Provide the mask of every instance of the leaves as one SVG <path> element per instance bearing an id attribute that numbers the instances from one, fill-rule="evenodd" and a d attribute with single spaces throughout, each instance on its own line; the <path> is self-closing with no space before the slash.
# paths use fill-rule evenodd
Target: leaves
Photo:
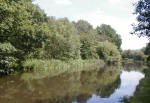
<path id="1" fill-rule="evenodd" d="M 99 58 L 103 59 L 108 62 L 113 63 L 117 63 L 121 61 L 121 55 L 118 49 L 117 50 L 117 46 L 107 41 L 103 42 L 100 42 L 97 47 L 97 52 L 99 56 Z"/>
<path id="2" fill-rule="evenodd" d="M 150 36 L 150 1 L 148 0 L 139 0 L 135 6 L 136 7 L 135 12 L 136 16 L 137 14 L 137 18 L 138 24 L 132 27 L 134 27 L 134 32 L 132 32 L 140 36 L 145 36 L 149 38 Z"/>
<path id="3" fill-rule="evenodd" d="M 102 24 L 101 26 L 96 28 L 96 30 L 98 34 L 97 39 L 99 40 L 97 41 L 103 42 L 104 41 L 108 41 L 114 44 L 118 47 L 119 50 L 120 48 L 122 43 L 121 36 L 116 33 L 116 32 L 110 25 Z"/>
<path id="4" fill-rule="evenodd" d="M 105 39 L 113 43 L 119 47 L 117 48 L 120 48 L 121 42 L 120 36 L 116 34 L 115 30 L 110 27 L 111 26 L 104 25 L 100 28 L 103 33 L 102 32 L 102 37 L 99 31 L 98 33 L 98 29 L 94 29 L 91 24 L 90 25 L 87 21 L 81 20 L 80 20 L 76 22 L 71 22 L 66 18 L 59 19 L 55 19 L 55 17 L 48 17 L 43 10 L 42 10 L 36 5 L 32 4 L 31 0 L 3 0 L 0 4 L 0 53 L 1 51 L 0 58 L 0 62 L 2 66 L 0 70 L 4 70 L 5 72 L 10 71 L 10 67 L 12 70 L 16 70 L 16 68 L 22 67 L 22 62 L 28 59 L 56 59 L 64 61 L 72 60 L 77 59 L 99 59 L 96 49 L 98 43 L 100 42 L 98 38 Z M 105 52 L 108 53 L 107 49 Z"/>

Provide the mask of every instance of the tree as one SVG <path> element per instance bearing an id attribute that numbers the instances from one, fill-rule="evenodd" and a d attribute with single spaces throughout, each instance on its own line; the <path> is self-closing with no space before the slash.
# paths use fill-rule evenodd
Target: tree
<path id="1" fill-rule="evenodd" d="M 70 59 L 79 59 L 80 57 L 80 42 L 78 34 L 77 36 L 77 31 L 74 25 L 70 22 L 69 21 L 68 19 L 64 18 L 65 19 L 60 19 L 55 21 L 54 19 L 49 19 L 49 24 L 48 24 L 50 31 L 50 32 L 49 36 L 45 42 L 45 48 L 44 46 L 45 51 L 45 55 L 48 56 L 45 58 L 50 59 L 59 59 L 63 60 Z"/>
<path id="2" fill-rule="evenodd" d="M 145 49 L 144 54 L 147 55 L 148 55 L 147 60 L 148 66 L 150 63 L 150 43 L 148 43 Z"/>
<path id="3" fill-rule="evenodd" d="M 96 28 L 97 33 L 98 33 L 97 37 L 98 41 L 103 42 L 104 41 L 108 41 L 115 44 L 118 48 L 119 50 L 120 48 L 122 43 L 121 36 L 116 33 L 116 32 L 110 25 L 102 24 L 101 26 Z"/>
<path id="4" fill-rule="evenodd" d="M 140 0 L 136 3 L 135 7 L 136 5 L 135 13 L 137 16 L 137 18 L 138 24 L 134 25 L 136 24 L 132 25 L 134 26 L 134 32 L 132 32 L 140 36 L 145 36 L 149 38 L 150 36 L 150 0 Z"/>
<path id="5" fill-rule="evenodd" d="M 145 60 L 145 56 L 143 52 L 142 51 L 134 50 L 125 50 L 124 52 L 123 50 L 122 57 L 122 58 L 127 60 L 130 59 L 137 61 L 144 61 Z"/>
<path id="6" fill-rule="evenodd" d="M 26 58 L 24 57 L 29 57 L 28 55 L 31 53 L 35 52 L 37 49 L 42 47 L 42 43 L 47 36 L 47 35 L 49 32 L 46 22 L 46 16 L 44 12 L 37 7 L 32 4 L 30 0 L 26 1 L 27 0 L 21 0 L 17 2 L 10 2 L 4 1 L 1 6 L 1 10 L 2 10 L 0 14 L 2 15 L 0 18 L 1 19 L 0 24 L 0 36 L 2 36 L 0 39 L 1 40 L 0 42 L 9 42 L 17 49 L 21 51 L 22 55 L 22 59 Z M 36 8 L 38 9 L 35 9 Z"/>
<path id="7" fill-rule="evenodd" d="M 107 41 L 103 42 L 99 42 L 98 46 L 97 47 L 97 52 L 99 56 L 100 59 L 104 59 L 106 62 L 111 63 L 119 63 L 121 60 L 121 55 L 118 49 L 117 50 L 117 46 Z"/>
<path id="8" fill-rule="evenodd" d="M 66 18 L 60 19 L 56 19 L 53 17 L 48 17 L 43 10 L 41 10 L 38 6 L 33 4 L 32 1 L 34 0 L 1 0 L 0 3 L 0 72 L 5 72 L 6 74 L 10 73 L 10 72 L 20 68 L 23 69 L 22 64 L 26 59 L 57 59 L 61 60 L 78 59 L 98 59 L 98 55 L 96 49 L 97 45 L 99 41 L 97 39 L 97 35 L 99 32 L 97 34 L 97 30 L 93 29 L 92 25 L 86 21 L 82 20 L 80 20 L 77 22 L 71 22 Z M 101 29 L 103 32 L 104 37 L 110 42 L 115 44 L 116 45 L 120 48 L 121 42 L 120 36 L 116 34 L 115 30 L 111 28 L 112 27 L 105 25 L 103 31 L 103 28 Z M 112 47 L 116 48 L 116 46 L 112 46 L 113 44 L 109 46 Z M 113 55 L 113 52 L 111 52 L 111 55 Z M 114 54 L 115 56 L 115 51 Z"/>
<path id="9" fill-rule="evenodd" d="M 83 34 L 88 35 L 88 34 L 92 35 L 93 29 L 92 25 L 87 22 L 88 21 L 82 20 L 80 20 L 76 23 L 74 23 L 76 27 L 79 32 L 79 34 Z"/>
<path id="10" fill-rule="evenodd" d="M 20 66 L 22 61 L 26 59 L 27 58 L 31 58 L 35 57 L 35 52 L 40 48 L 42 48 L 43 43 L 47 37 L 47 35 L 49 31 L 47 28 L 46 20 L 46 16 L 44 12 L 41 10 L 37 8 L 39 7 L 34 6 L 30 0 L 2 0 L 0 6 L 0 71 L 5 73 L 6 74 L 10 73 L 12 71 L 19 65 Z M 17 50 L 15 52 L 15 54 L 13 50 Z M 37 9 L 34 8 L 36 7 Z"/>
<path id="11" fill-rule="evenodd" d="M 81 55 L 82 59 L 97 59 L 98 57 L 97 53 L 96 52 L 96 47 L 94 43 L 90 37 L 87 37 L 84 35 L 80 37 L 81 45 L 80 52 L 81 50 Z"/>
<path id="12" fill-rule="evenodd" d="M 74 24 L 77 30 L 77 33 L 80 37 L 81 48 L 80 46 L 81 55 L 82 59 L 91 59 L 98 58 L 98 56 L 96 52 L 96 33 L 93 28 L 91 24 L 90 25 L 87 21 L 81 20 L 79 20 L 76 24 L 74 21 Z"/>
<path id="13" fill-rule="evenodd" d="M 150 43 L 148 43 L 144 51 L 145 56 L 146 55 L 150 55 Z"/>

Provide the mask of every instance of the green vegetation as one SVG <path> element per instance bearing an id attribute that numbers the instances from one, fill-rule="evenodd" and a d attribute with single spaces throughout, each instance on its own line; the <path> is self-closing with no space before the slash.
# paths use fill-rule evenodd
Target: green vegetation
<path id="1" fill-rule="evenodd" d="M 105 41 L 106 42 L 100 42 L 97 47 L 97 52 L 100 58 L 104 59 L 104 60 L 110 64 L 111 63 L 115 64 L 120 62 L 121 60 L 121 55 L 117 48 L 117 46 L 109 42 Z"/>
<path id="2" fill-rule="evenodd" d="M 121 36 L 116 33 L 116 32 L 110 25 L 102 24 L 101 26 L 96 28 L 97 33 L 98 31 L 98 37 L 97 35 L 98 41 L 107 41 L 107 40 L 112 43 L 116 45 L 118 48 L 119 50 L 120 48 L 122 43 Z"/>
<path id="3" fill-rule="evenodd" d="M 134 25 L 134 32 L 133 33 L 138 35 L 139 36 L 145 36 L 149 38 L 150 36 L 150 22 L 149 24 L 150 20 L 149 21 L 150 15 L 149 16 L 150 7 L 150 1 L 148 0 L 138 0 L 136 4 L 135 5 L 136 9 L 135 7 L 135 13 L 133 13 L 137 15 L 137 19 L 138 23 L 135 25 L 134 23 L 133 27 Z"/>
<path id="4" fill-rule="evenodd" d="M 122 52 L 122 57 L 125 63 L 126 62 L 130 63 L 137 62 L 142 62 L 149 65 L 150 63 L 150 43 L 149 43 L 145 46 L 147 47 L 144 47 L 140 50 L 126 50 Z"/>
<path id="5" fill-rule="evenodd" d="M 150 4 L 149 0 L 139 0 L 134 4 L 135 8 L 135 12 L 134 13 L 137 17 L 137 22 L 138 23 L 134 24 L 133 25 L 134 32 L 133 30 L 132 34 L 135 34 L 139 36 L 139 37 L 144 36 L 149 38 L 150 36 L 150 22 L 149 24 L 150 20 L 149 22 L 150 18 L 149 20 L 150 17 L 149 12 L 150 14 L 149 10 L 150 12 Z M 143 61 L 148 63 L 149 65 L 150 57 L 150 43 L 148 43 L 146 47 L 147 48 L 144 48 L 140 51 L 134 51 L 128 50 L 123 52 L 122 56 L 124 60 L 131 62 L 134 61 Z"/>
<path id="6" fill-rule="evenodd" d="M 139 36 L 144 36 L 149 38 L 150 36 L 150 25 L 149 21 L 150 15 L 149 16 L 150 6 L 150 1 L 148 0 L 138 0 L 138 1 L 135 6 L 136 6 L 135 13 L 137 16 L 137 21 L 138 21 L 137 25 L 134 25 L 134 31 L 133 33 L 138 35 Z M 139 86 L 136 88 L 136 92 L 133 94 L 135 95 L 129 98 L 126 98 L 126 97 L 121 100 L 125 103 L 149 103 L 150 101 L 150 82 L 149 84 L 150 80 L 150 69 L 146 69 L 145 72 L 145 78 L 141 81 Z M 143 53 L 145 54 L 147 58 L 146 59 L 148 66 L 150 63 L 150 43 L 148 43 L 146 47 L 142 49 Z"/>
<path id="7" fill-rule="evenodd" d="M 137 61 L 146 62 L 146 60 L 147 56 L 140 50 L 126 50 L 122 52 L 122 57 L 124 61 L 125 59 L 125 62 L 133 62 Z"/>
<path id="8" fill-rule="evenodd" d="M 41 78 L 54 76 L 59 75 L 62 73 L 66 72 L 69 73 L 77 72 L 85 70 L 88 71 L 88 70 L 99 69 L 103 67 L 105 63 L 101 60 L 95 60 L 97 59 L 93 60 L 69 60 L 71 61 L 66 62 L 59 60 L 40 60 L 34 59 L 30 59 L 25 61 L 23 66 L 24 66 L 25 71 L 34 68 L 33 72 L 31 73 L 24 73 L 22 77 L 24 79 L 37 79 Z"/>
<path id="9" fill-rule="evenodd" d="M 31 0 L 1 0 L 0 3 L 0 76 L 5 75 L 9 75 L 18 71 L 27 72 L 21 75 L 21 80 L 11 81 L 3 84 L 0 88 L 4 94 L 4 98 L 18 98 L 18 96 L 11 96 L 18 92 L 19 96 L 26 98 L 25 93 L 28 97 L 32 97 L 34 93 L 34 95 L 38 95 L 37 97 L 45 102 L 46 99 L 50 97 L 48 101 L 53 102 L 57 99 L 61 101 L 65 98 L 70 96 L 70 100 L 75 97 L 82 97 L 83 93 L 86 98 L 90 96 L 94 93 L 103 95 L 101 96 L 103 97 L 111 96 L 110 95 L 120 83 L 120 79 L 118 79 L 120 73 L 120 69 L 112 67 L 111 69 L 106 68 L 102 68 L 105 63 L 112 64 L 119 64 L 123 57 L 124 62 L 143 61 L 149 63 L 150 61 L 150 44 L 142 51 L 135 51 L 127 50 L 122 52 L 122 58 L 121 57 L 121 45 L 122 41 L 120 35 L 109 25 L 103 24 L 94 29 L 91 24 L 84 20 L 80 20 L 76 22 L 70 21 L 66 18 L 57 19 L 54 17 L 50 17 L 46 15 L 44 11 L 39 8 L 38 6 L 33 4 Z M 150 1 L 146 0 L 139 0 L 136 6 L 136 14 L 139 16 L 137 17 L 139 24 L 133 29 L 135 29 L 134 33 L 140 32 L 140 36 L 144 35 L 145 36 L 150 37 L 149 8 Z M 144 102 L 149 102 L 149 84 L 150 79 L 149 75 L 150 71 L 148 70 L 145 78 L 142 82 L 142 84 L 138 87 L 134 97 L 131 98 L 131 103 Z M 70 78 L 66 73 L 72 73 Z M 10 82 L 14 85 L 7 86 Z M 3 87 L 6 87 L 7 89 L 3 91 Z M 93 73 L 88 71 L 92 69 Z M 22 91 L 22 87 L 23 89 L 28 89 Z M 73 85 L 75 81 L 76 85 Z M 108 93 L 104 93 L 105 90 Z M 123 99 L 127 101 L 129 99 Z M 48 79 L 50 83 L 47 82 Z M 98 91 L 102 91 L 101 93 Z"/>
<path id="10" fill-rule="evenodd" d="M 79 22 L 74 22 L 74 24 L 78 32 L 77 36 L 78 35 L 79 35 L 81 44 L 80 50 L 81 52 L 81 58 L 84 59 L 97 59 L 98 57 L 97 53 L 96 52 L 96 35 L 97 35 L 91 24 L 90 25 L 87 21 L 81 20 L 77 21 Z"/>
<path id="11" fill-rule="evenodd" d="M 150 44 L 149 42 L 144 50 L 144 54 L 147 55 L 147 64 L 150 65 Z"/>
<path id="12" fill-rule="evenodd" d="M 57 19 L 53 17 L 48 17 L 38 6 L 33 4 L 30 0 L 2 0 L 0 3 L 0 75 L 4 75 L 12 73 L 16 71 L 28 71 L 32 69 L 44 69 L 46 65 L 51 69 L 55 65 L 60 67 L 58 68 L 64 68 L 63 65 L 71 65 L 74 61 L 77 68 L 81 61 L 81 64 L 93 65 L 93 60 L 96 64 L 102 59 L 110 63 L 110 62 L 115 63 L 120 61 L 121 59 L 119 51 L 121 43 L 121 38 L 111 26 L 104 24 L 99 27 L 95 29 L 87 21 L 81 20 L 74 22 L 70 22 L 67 18 Z M 68 66 L 71 72 L 74 67 Z M 85 63 L 88 61 L 92 61 L 91 64 Z M 60 71 L 66 71 L 62 69 Z M 87 70 L 89 68 L 86 66 Z M 79 69 L 83 66 L 79 67 Z"/>
<path id="13" fill-rule="evenodd" d="M 17 50 L 9 43 L 2 43 L 4 44 L 0 43 L 0 49 L 1 53 L 0 58 L 0 72 L 7 74 L 8 74 L 12 71 L 14 70 L 12 69 L 17 67 L 17 60 L 18 62 L 17 58 L 14 57 L 15 54 L 16 56 L 16 52 Z"/>
<path id="14" fill-rule="evenodd" d="M 150 55 L 150 44 L 149 42 L 144 50 L 143 50 L 145 55 Z"/>
<path id="15" fill-rule="evenodd" d="M 149 59 L 150 61 L 149 56 L 150 58 L 149 54 L 150 56 L 149 52 L 150 48 L 149 47 L 149 42 L 146 47 L 138 51 L 136 50 L 127 50 L 123 52 L 122 56 L 124 60 L 124 62 L 133 63 L 133 61 L 135 65 L 136 63 L 138 67 L 135 68 L 145 73 L 145 77 L 142 81 L 141 79 L 139 86 L 137 86 L 136 91 L 134 94 L 135 95 L 129 98 L 130 97 L 124 97 L 121 101 L 125 103 L 149 103 L 150 99 L 150 87 L 149 83 L 150 81 L 150 77 L 149 72 L 150 74 L 150 70 L 149 68 L 148 70 L 146 65 L 142 70 L 140 66 L 141 64 L 140 62 L 142 61 L 148 64 L 149 66 Z M 136 70 L 133 68 L 132 68 L 132 70 Z M 126 66 L 129 67 L 129 65 Z M 142 65 L 143 67 L 143 62 Z M 132 66 L 134 67 L 136 66 Z"/>

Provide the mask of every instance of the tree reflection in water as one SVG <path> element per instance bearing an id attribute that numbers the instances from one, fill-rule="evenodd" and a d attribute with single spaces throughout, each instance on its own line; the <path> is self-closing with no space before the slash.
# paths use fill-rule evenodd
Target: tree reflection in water
<path id="1" fill-rule="evenodd" d="M 0 103 L 28 103 L 26 102 L 35 103 L 73 103 L 71 102 L 75 101 L 78 103 L 86 103 L 86 102 L 93 94 L 101 96 L 102 98 L 106 98 L 110 96 L 113 92 L 114 94 L 115 89 L 119 87 L 121 82 L 120 77 L 120 69 L 116 67 L 110 66 L 112 67 L 106 67 L 102 69 L 99 70 L 87 71 L 78 72 L 70 74 L 66 73 L 60 75 L 55 77 L 47 78 L 32 80 L 21 80 L 19 76 L 10 77 L 4 78 L 0 80 L 1 84 L 0 91 L 1 91 L 0 96 Z M 11 82 L 6 82 L 6 81 L 10 81 Z"/>

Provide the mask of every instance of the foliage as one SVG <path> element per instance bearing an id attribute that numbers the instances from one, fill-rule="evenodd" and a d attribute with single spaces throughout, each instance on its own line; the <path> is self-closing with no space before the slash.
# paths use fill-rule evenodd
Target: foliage
<path id="1" fill-rule="evenodd" d="M 49 76 L 53 76 L 66 72 L 76 72 L 84 70 L 88 71 L 89 70 L 94 69 L 98 69 L 104 66 L 104 62 L 101 60 L 92 59 L 90 60 L 71 60 L 67 62 L 66 62 L 59 60 L 46 60 L 31 59 L 27 60 L 23 63 L 25 71 L 27 71 L 33 69 L 34 73 L 33 71 L 33 75 L 32 77 L 36 79 L 39 78 L 43 78 Z"/>
<path id="2" fill-rule="evenodd" d="M 81 58 L 84 59 L 91 59 L 98 58 L 98 55 L 96 53 L 96 44 L 95 46 L 96 42 L 96 33 L 93 28 L 91 24 L 90 25 L 87 21 L 81 20 L 80 20 L 76 23 L 75 21 L 74 24 L 77 30 L 78 34 L 80 37 L 80 41 L 81 45 L 80 49 L 81 53 Z"/>
<path id="3" fill-rule="evenodd" d="M 70 22 L 67 18 L 59 19 L 55 19 L 55 17 L 48 17 L 43 10 L 41 10 L 38 6 L 33 4 L 31 0 L 1 0 L 0 5 L 0 53 L 1 51 L 0 58 L 1 67 L 0 71 L 7 72 L 6 74 L 10 73 L 10 71 L 21 70 L 23 69 L 25 65 L 22 65 L 24 61 L 32 59 L 51 60 L 61 60 L 62 62 L 67 61 L 85 59 L 83 60 L 92 59 L 99 59 L 96 48 L 98 43 L 100 42 L 98 38 L 103 38 L 109 41 L 110 46 L 114 44 L 120 48 L 121 42 L 119 35 L 117 35 L 115 30 L 109 26 L 103 24 L 100 29 L 102 29 L 102 34 L 98 33 L 98 29 L 94 29 L 91 24 L 86 21 L 82 20 L 75 22 Z M 112 59 L 110 55 L 110 58 L 107 58 L 107 61 L 112 61 L 117 59 Z M 118 57 L 118 61 L 121 59 Z M 26 67 L 32 69 L 28 66 Z M 114 55 L 118 54 L 111 54 Z M 113 52 L 111 53 L 117 53 Z"/>
<path id="4" fill-rule="evenodd" d="M 107 41 L 104 42 L 100 42 L 97 47 L 97 52 L 99 56 L 100 59 L 103 59 L 109 63 L 117 63 L 121 61 L 121 55 L 118 49 L 116 48 L 118 47 L 113 44 Z"/>
<path id="5" fill-rule="evenodd" d="M 143 52 L 136 50 L 125 50 L 124 52 L 123 50 L 122 57 L 125 61 L 125 58 L 127 60 L 128 59 L 132 59 L 136 61 L 136 60 L 141 61 L 146 61 L 146 57 Z"/>
<path id="6" fill-rule="evenodd" d="M 5 2 L 7 1 L 2 2 L 1 8 L 3 12 L 2 13 L 1 12 L 2 16 L 0 16 L 5 18 L 1 18 L 0 28 L 0 32 L 2 41 L 0 42 L 6 42 L 6 41 L 11 43 L 14 47 L 22 52 L 22 58 L 26 58 L 25 57 L 32 52 L 36 51 L 36 49 L 41 47 L 42 46 L 42 42 L 43 38 L 46 33 L 46 31 L 38 26 L 39 20 L 37 24 L 37 22 L 35 22 L 34 16 L 36 13 L 36 11 L 35 10 L 35 14 L 32 14 L 35 6 L 33 6 L 31 2 L 26 2 L 23 0 L 21 0 L 16 3 L 17 2 Z M 41 19 L 43 15 L 42 14 L 37 16 L 39 17 L 37 18 L 41 17 Z M 41 26 L 44 27 L 44 24 Z M 9 14 L 6 14 L 7 13 Z"/>
<path id="7" fill-rule="evenodd" d="M 44 48 L 45 54 L 44 58 L 45 56 L 48 59 L 59 59 L 63 60 L 70 59 L 79 59 L 80 57 L 80 41 L 78 35 L 76 35 L 77 33 L 77 31 L 72 23 L 71 23 L 66 19 L 60 19 L 56 21 L 55 22 L 54 20 L 55 24 L 51 24 L 56 26 L 52 27 L 49 26 L 50 29 L 53 34 L 49 34 L 49 36 L 46 41 L 45 44 Z"/>
<path id="8" fill-rule="evenodd" d="M 0 53 L 3 54 L 8 53 L 6 54 L 11 54 L 17 51 L 15 47 L 14 49 L 14 45 L 13 47 L 10 43 L 0 43 Z"/>
<path id="9" fill-rule="evenodd" d="M 150 54 L 147 58 L 147 63 L 149 67 L 150 65 Z"/>
<path id="10" fill-rule="evenodd" d="M 93 58 L 97 59 L 98 57 L 97 52 L 96 54 L 96 49 L 95 45 L 91 39 L 86 37 L 87 36 L 82 36 L 81 39 L 81 45 L 82 43 L 81 48 L 81 55 L 82 59 L 95 59 Z"/>
<path id="11" fill-rule="evenodd" d="M 8 74 L 12 72 L 13 70 L 14 72 L 14 70 L 17 66 L 17 58 L 15 57 L 15 53 L 17 50 L 9 43 L 0 43 L 0 74 Z"/>
<path id="12" fill-rule="evenodd" d="M 150 37 L 150 1 L 148 0 L 140 0 L 136 3 L 135 7 L 136 5 L 135 14 L 137 15 L 137 19 L 138 23 L 137 25 L 134 25 L 134 32 L 132 33 L 136 33 L 140 36 L 143 36 Z"/>
<path id="13" fill-rule="evenodd" d="M 101 26 L 96 28 L 96 30 L 98 34 L 97 39 L 99 40 L 97 41 L 103 42 L 101 41 L 106 41 L 106 40 L 115 44 L 118 48 L 119 49 L 120 49 L 122 42 L 120 35 L 119 36 L 116 32 L 110 25 L 102 24 Z"/>
<path id="14" fill-rule="evenodd" d="M 78 22 L 73 22 L 78 31 L 79 35 L 94 35 L 94 30 L 91 24 L 90 25 L 87 21 L 83 20 L 79 20 Z"/>
<path id="15" fill-rule="evenodd" d="M 150 43 L 148 43 L 144 51 L 145 56 L 146 55 L 150 55 Z"/>

